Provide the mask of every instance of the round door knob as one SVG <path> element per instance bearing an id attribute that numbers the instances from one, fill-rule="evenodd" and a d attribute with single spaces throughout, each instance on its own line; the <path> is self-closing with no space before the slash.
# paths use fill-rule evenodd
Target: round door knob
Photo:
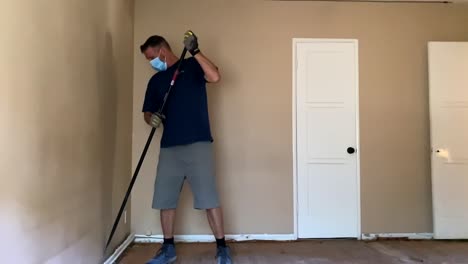
<path id="1" fill-rule="evenodd" d="M 355 149 L 353 147 L 349 147 L 348 149 L 347 147 L 347 152 L 348 154 L 352 154 L 355 153 Z"/>

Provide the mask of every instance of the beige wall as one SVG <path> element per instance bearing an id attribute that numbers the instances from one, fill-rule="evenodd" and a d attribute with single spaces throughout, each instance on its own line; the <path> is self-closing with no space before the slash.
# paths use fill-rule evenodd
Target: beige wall
<path id="1" fill-rule="evenodd" d="M 254 1 L 164 1 L 136 0 L 135 25 L 134 115 L 133 162 L 135 166 L 150 130 L 142 121 L 141 106 L 148 79 L 154 73 L 136 48 L 151 34 L 162 34 L 171 42 L 177 53 L 181 52 L 183 32 L 190 28 L 198 34 L 202 51 L 220 67 L 223 77 L 221 84 L 209 86 L 210 111 L 215 140 L 219 185 L 226 214 L 226 232 L 231 233 L 293 233 L 292 90 L 292 38 L 355 38 L 359 40 L 360 64 L 360 97 L 362 192 L 362 232 L 432 232 L 431 210 L 427 68 L 426 44 L 430 40 L 468 40 L 468 7 L 436 4 L 396 4 Z M 147 233 L 160 234 L 158 212 L 151 210 L 151 200 L 158 150 L 154 142 L 134 191 L 132 203 L 132 229 L 141 234 Z M 192 200 L 187 187 L 183 193 L 177 226 L 177 234 L 210 234 L 203 212 L 192 211 Z"/>
<path id="2" fill-rule="evenodd" d="M 0 2 L 0 147 L 1 151 L 0 166 L 0 253 L 3 263 L 102 263 L 104 245 L 112 222 L 126 189 L 131 169 L 131 129 L 133 2 L 129 0 L 83 0 L 59 1 L 14 0 Z M 113 246 L 122 241 L 129 232 L 129 225 L 121 224 Z"/>

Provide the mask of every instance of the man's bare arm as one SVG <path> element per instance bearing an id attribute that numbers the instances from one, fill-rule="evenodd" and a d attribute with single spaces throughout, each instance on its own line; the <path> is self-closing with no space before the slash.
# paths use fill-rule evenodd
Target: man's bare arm
<path id="1" fill-rule="evenodd" d="M 152 114 L 151 112 L 144 112 L 144 120 L 149 126 L 150 124 Z"/>
<path id="2" fill-rule="evenodd" d="M 211 83 L 215 83 L 219 82 L 221 77 L 217 66 L 212 62 L 203 54 L 200 52 L 194 56 L 202 68 L 204 72 L 206 80 Z"/>

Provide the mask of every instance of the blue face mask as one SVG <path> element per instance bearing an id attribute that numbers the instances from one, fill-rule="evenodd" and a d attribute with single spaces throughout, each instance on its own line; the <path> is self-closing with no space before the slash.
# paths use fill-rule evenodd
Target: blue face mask
<path id="1" fill-rule="evenodd" d="M 156 58 L 150 61 L 150 63 L 153 68 L 158 71 L 158 72 L 167 70 L 167 62 L 165 62 L 161 61 L 159 57 Z"/>

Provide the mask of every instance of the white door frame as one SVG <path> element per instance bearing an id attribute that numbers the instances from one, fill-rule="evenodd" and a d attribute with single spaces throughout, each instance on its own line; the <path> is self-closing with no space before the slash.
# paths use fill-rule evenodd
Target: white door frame
<path id="1" fill-rule="evenodd" d="M 293 83 L 292 84 L 293 91 L 292 92 L 292 106 L 293 120 L 292 124 L 293 138 L 293 183 L 294 191 L 293 189 L 294 213 L 294 236 L 297 241 L 298 237 L 298 193 L 297 158 L 297 102 L 296 98 L 297 94 L 297 84 L 296 80 L 297 68 L 297 54 L 296 49 L 298 43 L 321 43 L 325 42 L 346 43 L 355 43 L 356 63 L 356 106 L 356 145 L 357 149 L 356 153 L 357 157 L 357 200 L 357 217 L 358 221 L 357 232 L 359 241 L 362 237 L 361 224 L 361 208 L 360 177 L 361 179 L 360 170 L 360 145 L 359 99 L 359 66 L 358 39 L 334 39 L 312 38 L 293 38 L 292 42 L 293 46 L 292 62 L 293 66 L 292 79 Z"/>

